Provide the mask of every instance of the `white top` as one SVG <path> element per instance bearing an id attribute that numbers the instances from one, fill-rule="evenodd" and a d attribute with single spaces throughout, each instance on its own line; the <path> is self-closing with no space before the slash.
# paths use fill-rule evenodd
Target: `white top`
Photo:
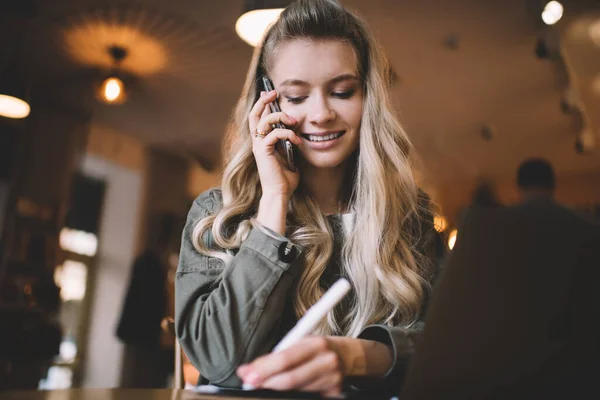
<path id="1" fill-rule="evenodd" d="M 354 222 L 354 214 L 352 213 L 347 213 L 343 214 L 340 214 L 342 223 L 342 228 L 343 226 L 345 236 L 347 237 L 350 231 L 352 230 Z"/>

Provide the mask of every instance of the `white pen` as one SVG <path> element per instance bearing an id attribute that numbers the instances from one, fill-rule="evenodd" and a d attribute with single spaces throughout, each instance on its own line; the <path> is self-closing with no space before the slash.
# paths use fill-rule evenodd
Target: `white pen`
<path id="1" fill-rule="evenodd" d="M 327 314 L 331 310 L 339 303 L 348 292 L 351 287 L 350 283 L 344 278 L 339 278 L 329 289 L 315 304 L 308 309 L 306 313 L 275 347 L 273 351 L 278 352 L 286 349 L 297 343 L 301 339 L 310 334 Z"/>
<path id="2" fill-rule="evenodd" d="M 344 278 L 339 278 L 329 289 L 315 304 L 308 309 L 306 313 L 275 347 L 272 352 L 278 352 L 287 349 L 312 332 L 323 318 L 325 318 L 328 312 L 334 308 L 343 298 L 348 293 L 351 288 L 349 281 Z M 249 390 L 254 389 L 253 385 L 244 384 L 242 389 Z"/>

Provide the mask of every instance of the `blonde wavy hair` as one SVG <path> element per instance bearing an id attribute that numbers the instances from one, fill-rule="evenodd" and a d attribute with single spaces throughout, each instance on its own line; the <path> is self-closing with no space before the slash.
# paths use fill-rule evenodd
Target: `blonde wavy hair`
<path id="1" fill-rule="evenodd" d="M 419 249 L 422 239 L 422 213 L 420 209 L 419 194 L 408 159 L 411 145 L 405 132 L 392 111 L 389 95 L 391 73 L 386 57 L 363 21 L 333 0 L 299 0 L 288 6 L 266 34 L 261 44 L 256 47 L 241 95 L 227 131 L 226 164 L 222 180 L 223 206 L 219 211 L 198 221 L 193 232 L 192 243 L 201 254 L 222 259 L 227 265 L 252 228 L 252 218 L 256 215 L 261 194 L 261 187 L 253 152 L 248 116 L 259 95 L 258 79 L 268 72 L 279 45 L 287 41 L 299 38 L 313 40 L 332 39 L 346 41 L 352 45 L 357 55 L 358 71 L 365 91 L 358 152 L 353 157 L 352 173 L 348 174 L 345 204 L 354 215 L 354 224 L 345 241 L 341 253 L 341 272 L 351 280 L 354 289 L 349 312 L 342 316 L 333 311 L 316 331 L 321 335 L 340 334 L 356 337 L 365 326 L 375 323 L 408 327 L 417 320 L 428 288 L 430 275 L 428 259 Z M 287 235 L 291 241 L 302 246 L 305 265 L 295 289 L 293 300 L 295 312 L 299 318 L 321 297 L 325 290 L 321 285 L 321 278 L 331 260 L 333 249 L 333 231 L 328 219 L 300 183 L 292 197 L 287 218 Z M 209 231 L 218 248 L 206 246 Z"/>

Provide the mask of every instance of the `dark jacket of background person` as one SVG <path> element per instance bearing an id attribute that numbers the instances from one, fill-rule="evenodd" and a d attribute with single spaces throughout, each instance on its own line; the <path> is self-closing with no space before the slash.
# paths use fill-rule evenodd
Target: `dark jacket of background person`
<path id="1" fill-rule="evenodd" d="M 123 359 L 123 370 L 121 386 L 129 388 L 148 388 L 167 387 L 168 378 L 174 371 L 174 354 L 175 338 L 162 330 L 161 323 L 164 317 L 173 316 L 172 282 L 169 278 L 169 263 L 167 262 L 179 246 L 180 234 L 184 219 L 174 214 L 161 214 L 152 219 L 148 242 L 148 249 L 138 256 L 134 262 L 129 283 L 116 333 L 118 338 L 125 344 L 125 353 Z"/>
<path id="2" fill-rule="evenodd" d="M 426 326 L 400 398 L 409 399 L 434 398 L 555 398 L 559 396 L 570 398 L 591 390 L 598 396 L 597 373 L 600 369 L 600 292 L 597 288 L 600 277 L 600 232 L 598 226 L 590 223 L 546 197 L 539 197 L 514 207 L 472 209 L 466 215 L 453 252 L 443 276 L 436 287 Z"/>
<path id="3" fill-rule="evenodd" d="M 161 323 L 164 317 L 172 315 L 172 294 L 168 289 L 169 281 L 168 277 L 169 267 L 166 261 L 174 247 L 179 245 L 179 234 L 183 222 L 176 215 L 166 214 L 153 219 L 149 242 L 149 248 L 135 259 L 116 334 L 125 345 L 125 350 L 121 386 L 129 388 L 148 388 L 165 387 L 174 367 L 174 337 L 169 338 L 162 330 Z"/>
<path id="4" fill-rule="evenodd" d="M 464 220 L 466 213 L 468 213 L 470 209 L 485 208 L 491 208 L 500 207 L 503 205 L 499 200 L 493 183 L 486 179 L 481 179 L 475 186 L 471 194 L 471 199 L 468 206 L 460 210 L 457 217 L 456 225 L 459 230 Z"/>
<path id="5" fill-rule="evenodd" d="M 154 250 L 147 250 L 136 258 L 117 330 L 117 335 L 124 343 L 137 345 L 150 348 L 155 348 L 159 345 L 161 332 L 161 321 L 166 311 L 166 303 L 165 282 L 167 278 L 167 269 L 159 255 Z"/>
<path id="6" fill-rule="evenodd" d="M 173 353 L 161 346 L 161 321 L 165 315 L 167 304 L 165 285 L 167 277 L 167 269 L 160 256 L 154 250 L 147 250 L 136 258 L 116 333 L 119 338 L 125 345 L 121 387 L 130 388 L 149 388 L 166 387 L 167 379 L 173 368 Z"/>

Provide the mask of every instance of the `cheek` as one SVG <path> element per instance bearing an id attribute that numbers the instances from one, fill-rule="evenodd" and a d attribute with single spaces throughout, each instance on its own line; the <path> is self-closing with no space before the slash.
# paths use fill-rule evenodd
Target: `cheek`
<path id="1" fill-rule="evenodd" d="M 289 104 L 285 104 L 285 102 L 280 102 L 280 107 L 281 111 L 297 120 L 297 121 L 301 121 L 304 116 L 304 114 L 301 107 L 297 106 L 290 107 L 290 105 Z"/>
<path id="2" fill-rule="evenodd" d="M 353 107 L 349 109 L 348 110 L 347 120 L 349 124 L 356 128 L 358 128 L 360 125 L 362 119 L 363 109 L 362 102 L 360 102 Z"/>

